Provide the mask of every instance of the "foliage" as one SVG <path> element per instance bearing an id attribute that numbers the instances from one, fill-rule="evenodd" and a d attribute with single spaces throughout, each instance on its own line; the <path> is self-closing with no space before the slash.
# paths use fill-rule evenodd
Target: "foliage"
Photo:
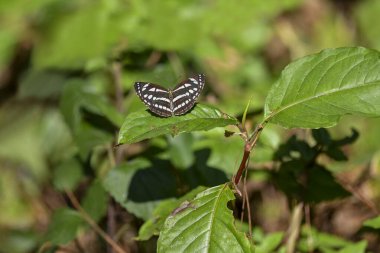
<path id="1" fill-rule="evenodd" d="M 183 1 L 91 0 L 71 1 L 47 0 L 25 1 L 15 0 L 0 2 L 0 208 L 0 252 L 104 252 L 107 247 L 117 252 L 240 252 L 375 252 L 379 250 L 379 195 L 379 121 L 372 118 L 380 116 L 380 74 L 379 31 L 376 27 L 378 1 L 348 2 L 287 0 L 249 1 Z M 136 81 L 145 81 L 171 87 L 193 73 L 206 73 L 206 85 L 200 100 L 186 115 L 164 118 L 151 113 L 135 95 L 132 84 Z M 297 216 L 296 207 L 302 206 L 301 216 Z M 245 190 L 238 181 L 247 181 Z M 253 230 L 247 223 L 252 216 Z M 241 203 L 248 193 L 248 202 Z M 344 221 L 337 219 L 349 215 Z"/>
<path id="2" fill-rule="evenodd" d="M 232 252 L 253 252 L 251 242 L 245 237 L 244 233 L 237 231 L 233 223 L 232 211 L 227 206 L 228 201 L 233 200 L 234 195 L 227 185 L 221 185 L 206 190 L 197 195 L 192 201 L 184 203 L 176 209 L 167 218 L 161 231 L 158 243 L 158 252 Z"/>

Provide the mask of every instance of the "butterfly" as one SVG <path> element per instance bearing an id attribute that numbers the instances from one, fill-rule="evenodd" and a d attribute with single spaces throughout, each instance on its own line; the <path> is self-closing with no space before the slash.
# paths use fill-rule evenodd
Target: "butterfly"
<path id="1" fill-rule="evenodd" d="M 204 86 L 205 82 L 205 74 L 199 74 L 188 78 L 180 83 L 173 89 L 166 89 L 156 84 L 151 83 L 147 82 L 136 82 L 134 86 L 136 93 L 139 97 L 144 103 L 152 112 L 161 116 L 166 117 L 182 115 L 189 111 L 194 105 Z"/>

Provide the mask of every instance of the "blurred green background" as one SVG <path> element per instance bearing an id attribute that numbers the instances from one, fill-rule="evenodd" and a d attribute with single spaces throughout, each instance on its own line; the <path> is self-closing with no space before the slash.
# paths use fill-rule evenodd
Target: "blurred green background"
<path id="1" fill-rule="evenodd" d="M 252 126 L 260 116 L 268 90 L 278 77 L 282 69 L 292 60 L 330 47 L 363 46 L 380 50 L 380 31 L 379 26 L 380 0 L 243 0 L 239 1 L 215 0 L 177 1 L 141 0 L 0 0 L 0 252 L 35 252 L 43 245 L 54 210 L 70 205 L 62 189 L 72 189 L 79 196 L 83 195 L 88 185 L 100 178 L 122 158 L 126 160 L 139 156 L 154 155 L 154 148 L 166 150 L 160 155 L 177 168 L 184 169 L 194 165 L 211 167 L 222 171 L 228 179 L 236 171 L 242 150 L 242 141 L 237 138 L 224 139 L 222 130 L 155 139 L 149 143 L 132 145 L 119 151 L 112 150 L 120 123 L 128 113 L 145 108 L 132 89 L 135 81 L 151 81 L 170 88 L 190 74 L 205 73 L 207 80 L 201 101 L 214 105 L 230 115 L 241 117 L 247 102 L 252 99 L 247 123 Z M 347 181 L 352 183 L 369 199 L 379 199 L 380 187 L 379 173 L 380 157 L 380 120 L 345 117 L 338 126 L 329 130 L 333 137 L 342 137 L 351 133 L 353 126 L 361 133 L 358 141 L 344 150 L 350 162 L 329 162 L 329 168 Z M 284 229 L 289 212 L 272 207 L 282 198 L 274 196 L 273 190 L 259 184 L 267 184 L 259 173 L 251 178 L 260 182 L 252 192 L 260 192 L 263 200 L 255 213 L 265 221 L 257 226 L 267 232 Z M 269 166 L 274 150 L 293 133 L 307 135 L 308 131 L 287 131 L 271 125 L 264 133 L 261 142 L 252 159 L 252 168 Z M 343 230 L 339 221 L 328 218 L 319 224 L 330 224 L 329 232 L 354 241 L 362 220 L 372 215 L 347 201 L 347 211 L 337 217 L 349 223 Z M 371 237 L 369 245 L 375 251 L 380 239 Z M 132 252 L 140 252 L 141 246 L 128 242 Z M 210 151 L 206 156 L 195 152 L 205 148 Z M 141 224 L 136 226 L 128 238 L 132 238 Z M 106 206 L 99 213 L 106 214 Z M 202 182 L 209 186 L 213 182 Z"/>

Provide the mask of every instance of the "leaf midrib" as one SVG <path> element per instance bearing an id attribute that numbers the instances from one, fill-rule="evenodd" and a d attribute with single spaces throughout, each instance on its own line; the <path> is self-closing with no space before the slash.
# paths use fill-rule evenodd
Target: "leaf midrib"
<path id="1" fill-rule="evenodd" d="M 215 203 L 212 209 L 211 216 L 210 220 L 211 220 L 209 227 L 210 232 L 208 233 L 207 242 L 207 252 L 209 252 L 210 244 L 211 235 L 213 230 L 212 228 L 214 223 L 214 219 L 216 211 L 213 211 L 220 205 L 217 205 L 219 202 L 221 198 L 222 197 L 220 197 L 225 188 L 225 185 L 220 191 L 217 196 L 216 199 Z"/>

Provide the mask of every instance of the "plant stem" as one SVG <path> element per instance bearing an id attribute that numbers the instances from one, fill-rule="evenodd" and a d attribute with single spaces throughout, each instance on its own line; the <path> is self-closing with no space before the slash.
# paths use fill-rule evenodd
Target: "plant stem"
<path id="1" fill-rule="evenodd" d="M 238 170 L 234 178 L 234 182 L 236 186 L 240 181 L 242 174 L 246 167 L 247 161 L 249 157 L 250 153 L 250 146 L 247 142 L 244 148 L 244 152 L 243 157 Z"/>
<path id="2" fill-rule="evenodd" d="M 246 168 L 251 151 L 256 144 L 259 137 L 266 123 L 266 121 L 262 122 L 264 123 L 260 123 L 252 134 L 250 138 L 245 140 L 245 143 L 243 157 L 240 164 L 239 168 L 234 178 L 234 182 L 236 186 L 240 181 L 242 174 Z M 245 133 L 246 135 L 246 132 L 242 132 Z"/>

